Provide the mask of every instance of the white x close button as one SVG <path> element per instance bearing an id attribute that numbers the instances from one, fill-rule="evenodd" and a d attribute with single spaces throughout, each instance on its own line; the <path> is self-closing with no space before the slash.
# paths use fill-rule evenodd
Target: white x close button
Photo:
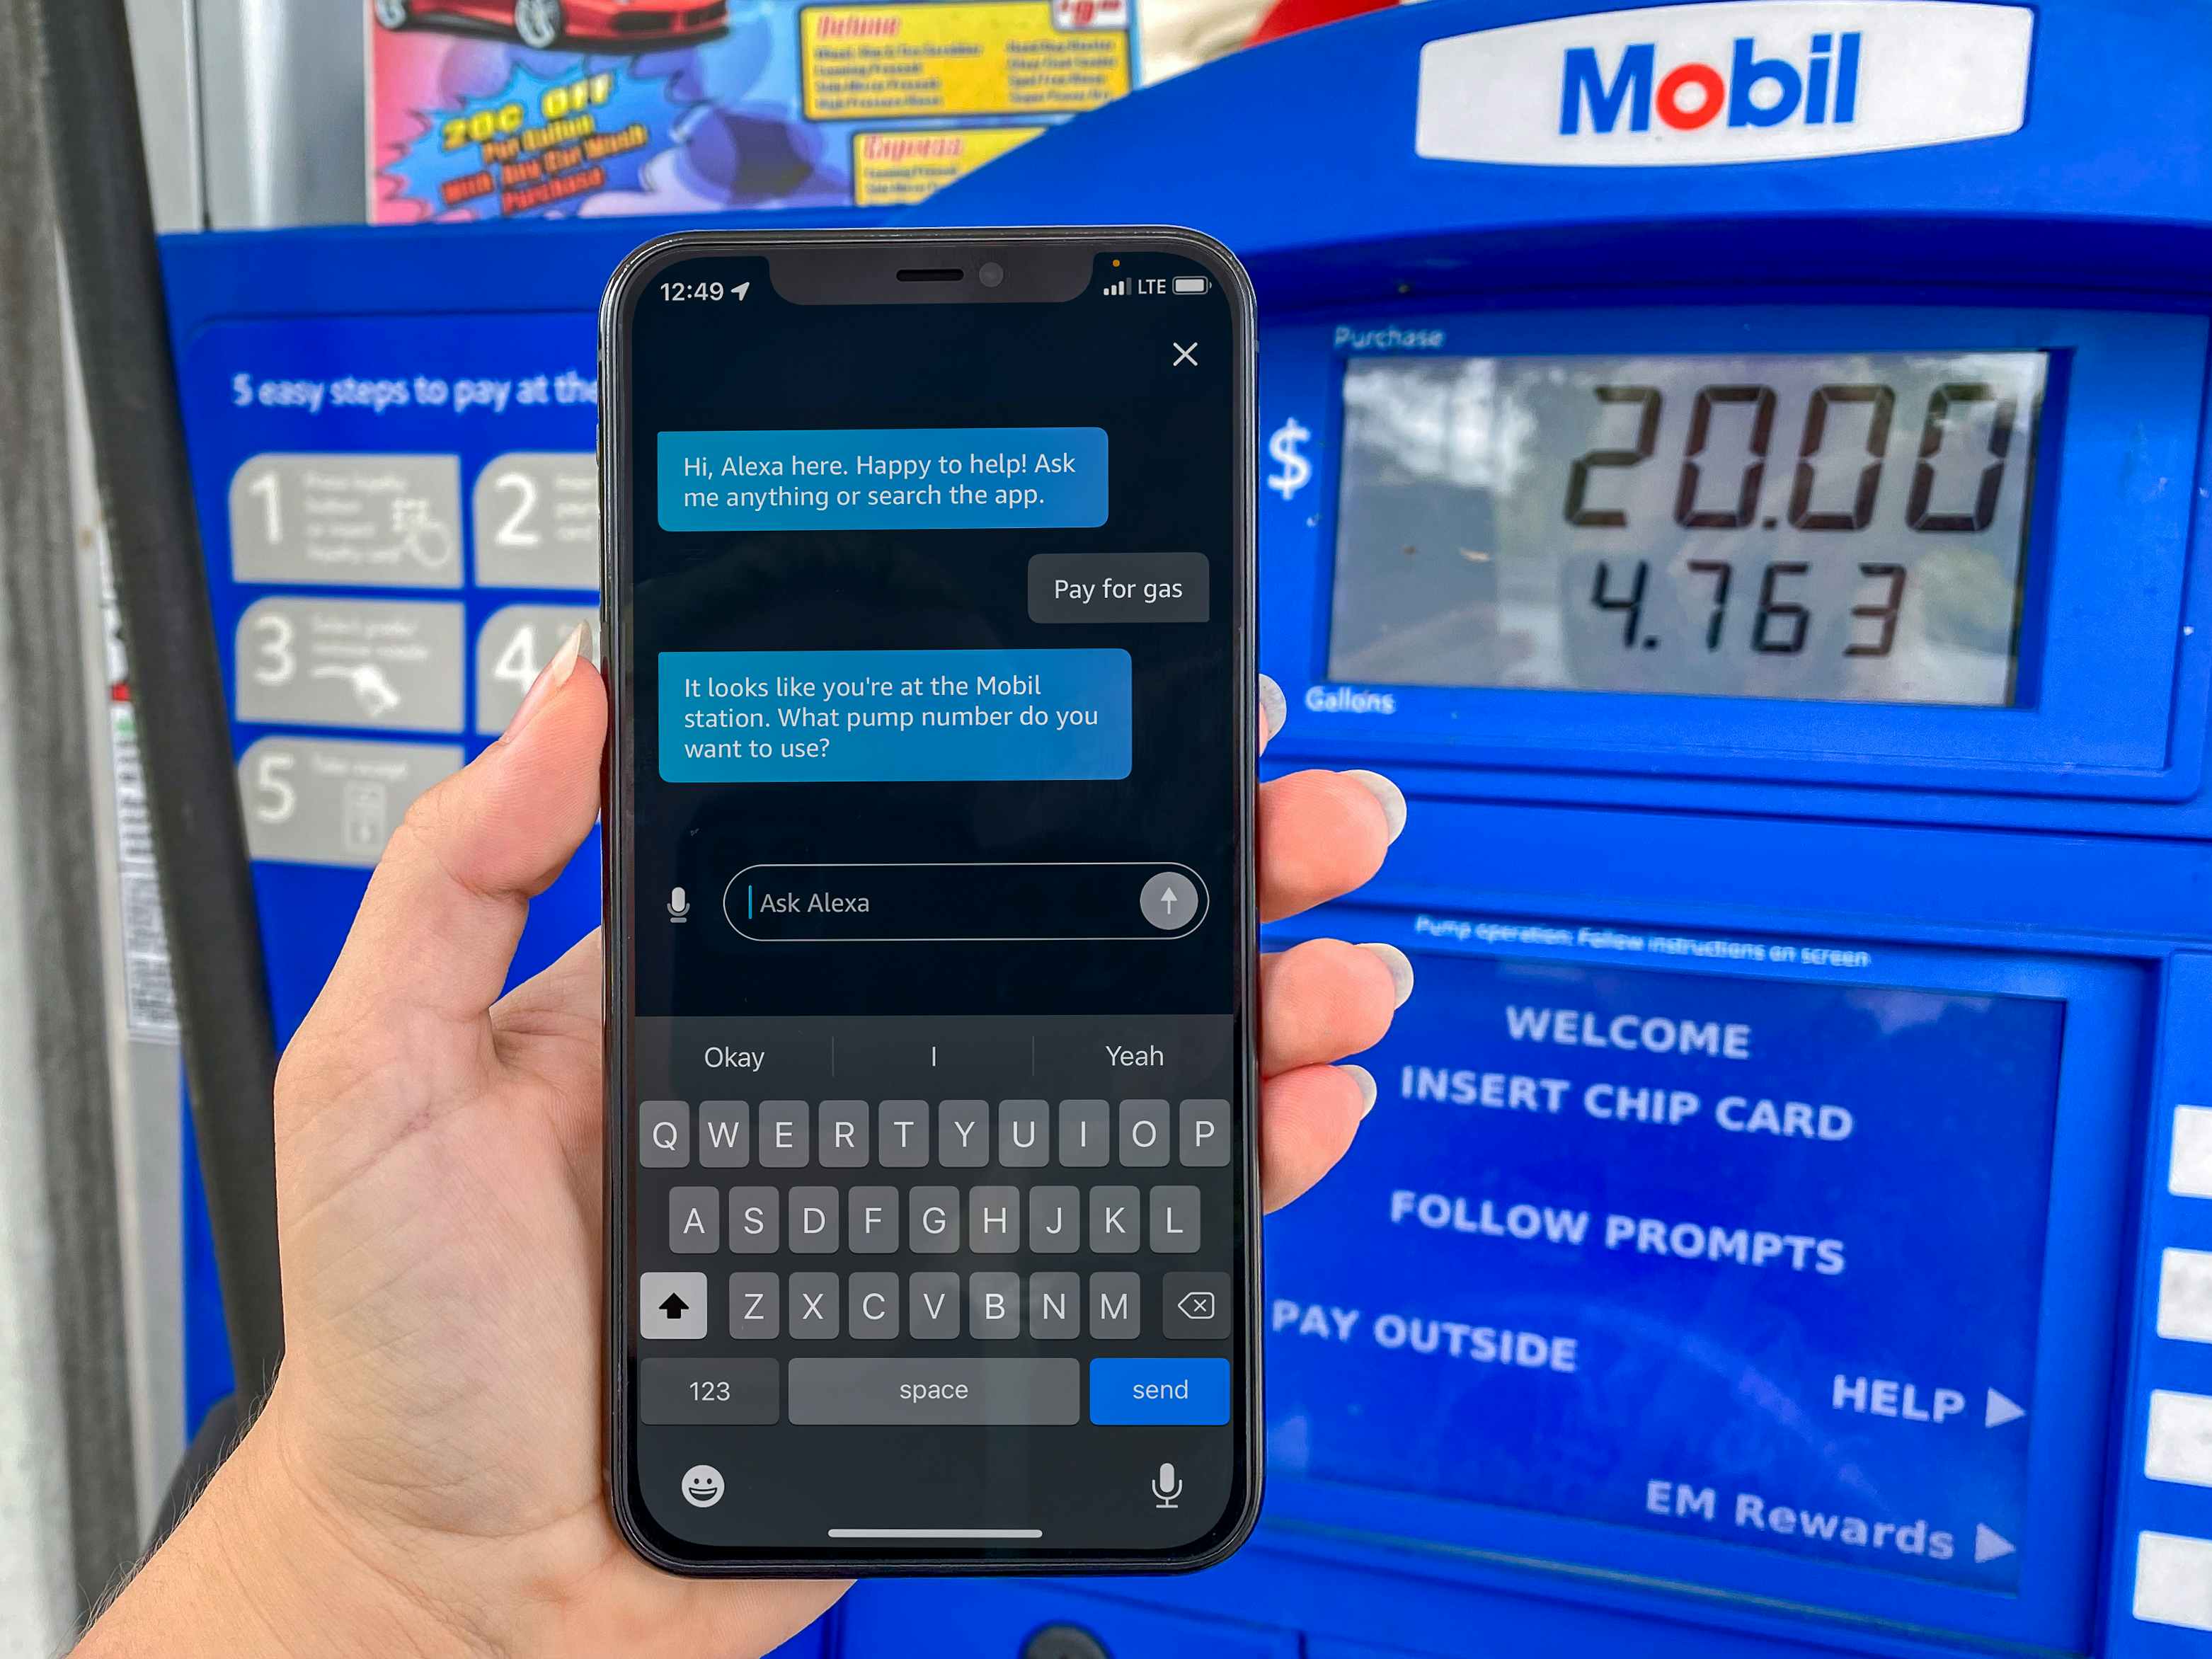
<path id="1" fill-rule="evenodd" d="M 1197 362 L 1195 356 L 1198 342 L 1194 341 L 1188 343 L 1170 341 L 1176 353 L 1170 367 L 1196 366 Z"/>

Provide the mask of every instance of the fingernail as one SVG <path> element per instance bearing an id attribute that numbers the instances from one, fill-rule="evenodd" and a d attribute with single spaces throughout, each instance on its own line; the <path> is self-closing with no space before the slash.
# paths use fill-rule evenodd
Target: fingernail
<path id="1" fill-rule="evenodd" d="M 1394 782 L 1379 773 L 1370 770 L 1349 770 L 1343 775 L 1358 781 L 1374 795 L 1385 811 L 1389 842 L 1394 842 L 1401 834 L 1407 820 L 1407 805 L 1403 793 Z"/>
<path id="2" fill-rule="evenodd" d="M 579 623 L 537 678 L 502 734 L 501 742 L 515 738 L 572 674 L 580 654 L 586 626 Z"/>
<path id="3" fill-rule="evenodd" d="M 1381 959 L 1389 969 L 1395 989 L 1395 1006 L 1402 1006 L 1411 995 L 1414 984 L 1414 969 L 1408 956 L 1398 947 L 1384 942 L 1363 943 L 1359 948 L 1372 953 Z"/>
<path id="4" fill-rule="evenodd" d="M 1340 1069 L 1352 1075 L 1360 1086 L 1363 1097 L 1362 1120 L 1372 1111 L 1376 1102 L 1378 1091 L 1376 1082 L 1370 1072 L 1362 1065 L 1346 1063 L 1341 1066 Z"/>
<path id="5" fill-rule="evenodd" d="M 1287 701 L 1282 688 L 1270 677 L 1263 673 L 1258 677 L 1258 698 L 1264 725 L 1263 736 L 1270 738 L 1282 730 L 1287 717 Z"/>

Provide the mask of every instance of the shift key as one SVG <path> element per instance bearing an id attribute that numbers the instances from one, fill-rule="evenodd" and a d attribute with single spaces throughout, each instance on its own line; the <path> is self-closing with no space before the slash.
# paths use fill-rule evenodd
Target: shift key
<path id="1" fill-rule="evenodd" d="M 769 1358 L 707 1359 L 647 1358 L 638 1362 L 639 1419 L 647 1425 L 773 1425 L 780 1419 L 778 1363 Z"/>
<path id="2" fill-rule="evenodd" d="M 1073 1425 L 1080 1419 L 1081 1371 L 1075 1358 L 815 1358 L 790 1360 L 791 1422 L 795 1425 Z"/>

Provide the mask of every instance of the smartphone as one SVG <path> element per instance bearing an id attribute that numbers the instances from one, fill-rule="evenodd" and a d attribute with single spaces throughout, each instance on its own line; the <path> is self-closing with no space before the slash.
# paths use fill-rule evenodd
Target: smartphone
<path id="1" fill-rule="evenodd" d="M 1254 322 L 1249 281 L 1219 244 L 1181 229 L 678 234 L 641 249 L 612 279 L 601 326 L 605 646 L 612 714 L 604 833 L 608 1053 L 610 1491 L 622 1530 L 653 1563 L 696 1575 L 1158 1571 L 1202 1567 L 1234 1550 L 1256 1518 L 1261 1471 L 1255 1061 Z"/>

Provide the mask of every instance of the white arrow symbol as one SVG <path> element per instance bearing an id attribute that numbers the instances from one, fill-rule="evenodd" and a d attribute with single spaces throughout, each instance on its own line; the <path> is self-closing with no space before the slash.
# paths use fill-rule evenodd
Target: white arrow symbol
<path id="1" fill-rule="evenodd" d="M 1985 1428 L 1991 1428 L 2021 1419 L 2027 1414 L 2026 1409 L 1993 1387 L 1987 1389 L 1984 1424 Z"/>
<path id="2" fill-rule="evenodd" d="M 1977 1564 L 1981 1564 L 2016 1553 L 2015 1546 L 1984 1524 L 1977 1523 L 1974 1544 L 1974 1559 Z"/>

